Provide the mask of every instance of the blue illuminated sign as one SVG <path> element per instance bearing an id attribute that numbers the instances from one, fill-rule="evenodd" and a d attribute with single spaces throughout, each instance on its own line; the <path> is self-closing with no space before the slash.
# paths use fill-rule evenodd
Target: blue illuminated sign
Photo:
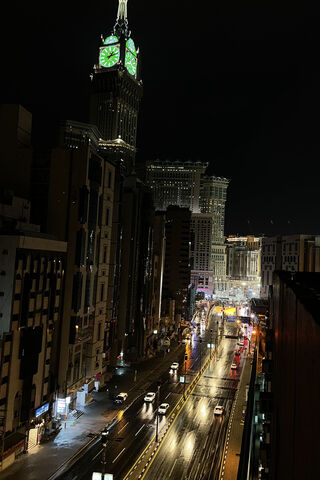
<path id="1" fill-rule="evenodd" d="M 49 403 L 47 403 L 37 409 L 35 413 L 35 417 L 38 417 L 49 410 Z"/>

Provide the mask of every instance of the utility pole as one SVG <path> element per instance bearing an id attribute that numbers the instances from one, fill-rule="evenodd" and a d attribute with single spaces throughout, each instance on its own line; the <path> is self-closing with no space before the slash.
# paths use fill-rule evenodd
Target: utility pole
<path id="1" fill-rule="evenodd" d="M 158 438 L 159 424 L 159 403 L 160 389 L 161 383 L 159 380 L 157 383 L 157 408 L 156 425 L 156 442 L 160 441 L 159 440 Z"/>

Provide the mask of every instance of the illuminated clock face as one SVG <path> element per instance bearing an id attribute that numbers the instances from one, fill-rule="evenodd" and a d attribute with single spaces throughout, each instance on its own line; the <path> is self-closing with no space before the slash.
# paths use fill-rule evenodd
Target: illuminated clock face
<path id="1" fill-rule="evenodd" d="M 136 75 L 137 65 L 137 60 L 135 56 L 129 51 L 126 52 L 125 61 L 125 65 L 129 73 L 134 76 Z"/>
<path id="2" fill-rule="evenodd" d="M 103 67 L 109 68 L 117 64 L 120 58 L 120 51 L 119 46 L 115 45 L 113 46 L 108 46 L 104 48 L 100 51 L 100 55 L 99 59 L 100 63 Z"/>
<path id="3" fill-rule="evenodd" d="M 126 43 L 126 45 L 127 49 L 131 51 L 131 54 L 132 52 L 135 56 L 137 54 L 134 42 L 132 39 L 133 38 L 129 38 Z"/>
<path id="4" fill-rule="evenodd" d="M 119 40 L 117 36 L 113 35 L 106 37 L 104 41 L 104 44 L 107 45 L 111 44 L 118 43 Z"/>

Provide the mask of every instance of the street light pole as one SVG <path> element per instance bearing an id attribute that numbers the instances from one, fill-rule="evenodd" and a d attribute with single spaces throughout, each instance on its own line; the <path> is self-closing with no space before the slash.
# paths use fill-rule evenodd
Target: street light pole
<path id="1" fill-rule="evenodd" d="M 103 476 L 106 472 L 105 473 L 106 465 L 106 454 L 107 440 L 109 432 L 107 431 L 103 431 L 101 435 L 102 435 L 102 444 L 103 448 L 102 457 L 102 470 Z"/>
<path id="2" fill-rule="evenodd" d="M 219 343 L 218 345 L 219 339 L 219 323 L 217 320 L 216 324 L 215 341 L 215 359 L 217 362 L 218 349 Z"/>
<path id="3" fill-rule="evenodd" d="M 184 382 L 183 397 L 185 401 L 185 392 L 186 376 L 186 362 L 188 358 L 188 356 L 189 355 L 185 354 L 185 365 L 184 378 Z"/>
<path id="4" fill-rule="evenodd" d="M 159 380 L 157 383 L 157 408 L 156 425 L 156 442 L 158 442 L 158 438 L 159 424 L 159 403 L 160 387 L 161 383 Z"/>

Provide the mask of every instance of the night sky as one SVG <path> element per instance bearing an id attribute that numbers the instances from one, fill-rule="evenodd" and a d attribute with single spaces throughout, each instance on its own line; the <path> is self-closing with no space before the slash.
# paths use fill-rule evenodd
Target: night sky
<path id="1" fill-rule="evenodd" d="M 226 234 L 319 233 L 319 175 L 316 170 L 319 162 L 320 75 L 319 70 L 319 16 L 315 7 L 272 5 L 268 2 L 257 2 L 249 7 L 240 2 L 217 2 L 128 0 L 128 17 L 133 39 L 140 48 L 144 94 L 140 112 L 138 143 L 138 160 L 161 158 L 210 161 L 209 173 L 230 178 L 226 216 Z M 109 34 L 115 22 L 118 0 L 106 0 L 86 3 L 70 1 L 43 4 L 42 11 L 26 2 L 12 2 L 6 20 L 6 29 L 1 31 L 1 103 L 20 103 L 33 113 L 35 140 L 46 139 L 52 123 L 58 118 L 87 121 L 89 76 L 97 59 L 101 34 Z"/>

